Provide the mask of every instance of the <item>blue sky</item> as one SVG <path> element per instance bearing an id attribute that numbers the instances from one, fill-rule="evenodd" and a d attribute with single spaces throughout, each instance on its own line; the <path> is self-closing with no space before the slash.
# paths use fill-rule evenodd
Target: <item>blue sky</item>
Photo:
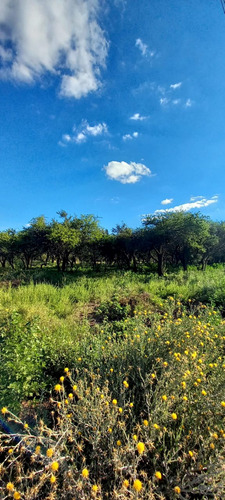
<path id="1" fill-rule="evenodd" d="M 0 168 L 1 172 L 0 195 L 0 230 L 10 227 L 21 229 L 34 217 L 44 214 L 49 222 L 61 208 L 73 215 L 92 213 L 100 218 L 101 226 L 110 229 L 123 221 L 133 228 L 141 226 L 141 215 L 162 210 L 198 210 L 216 220 L 225 220 L 225 142 L 224 138 L 225 108 L 225 17 L 219 0 L 89 0 L 0 0 Z"/>

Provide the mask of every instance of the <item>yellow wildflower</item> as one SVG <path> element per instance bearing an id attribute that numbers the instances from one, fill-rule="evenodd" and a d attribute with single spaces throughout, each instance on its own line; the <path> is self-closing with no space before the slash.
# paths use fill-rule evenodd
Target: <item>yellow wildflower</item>
<path id="1" fill-rule="evenodd" d="M 142 482 L 140 480 L 136 479 L 135 481 L 134 479 L 133 488 L 136 489 L 134 490 L 138 492 L 141 491 L 142 487 Z"/>
<path id="2" fill-rule="evenodd" d="M 19 492 L 17 491 L 15 491 L 13 496 L 14 500 L 20 500 L 21 498 L 21 496 Z"/>
<path id="3" fill-rule="evenodd" d="M 155 477 L 159 480 L 161 480 L 162 479 L 162 475 L 160 471 L 156 471 L 155 473 Z"/>
<path id="4" fill-rule="evenodd" d="M 143 442 L 139 442 L 137 445 L 137 450 L 139 454 L 142 454 L 144 452 L 145 448 L 145 446 Z"/>
<path id="5" fill-rule="evenodd" d="M 48 448 L 50 449 L 47 449 L 46 453 L 47 457 L 51 458 L 53 456 L 54 450 L 52 448 Z"/>
<path id="6" fill-rule="evenodd" d="M 89 472 L 87 468 L 84 468 L 82 471 L 82 475 L 84 478 L 88 478 L 89 474 Z"/>
<path id="7" fill-rule="evenodd" d="M 14 489 L 14 484 L 12 482 L 8 482 L 6 488 L 8 491 L 13 491 Z"/>
<path id="8" fill-rule="evenodd" d="M 51 464 L 51 468 L 53 471 L 57 471 L 59 467 L 59 463 L 56 461 Z"/>

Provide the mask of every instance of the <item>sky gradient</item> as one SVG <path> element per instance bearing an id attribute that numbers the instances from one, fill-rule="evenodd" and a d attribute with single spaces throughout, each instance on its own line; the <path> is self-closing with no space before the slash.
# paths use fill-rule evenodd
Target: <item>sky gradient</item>
<path id="1" fill-rule="evenodd" d="M 0 0 L 0 160 L 1 178 L 0 189 L 1 231 L 10 227 L 21 230 L 32 218 L 44 214 L 49 222 L 61 208 L 72 215 L 93 214 L 99 217 L 101 225 L 110 230 L 123 221 L 133 228 L 140 227 L 142 215 L 167 210 L 197 210 L 217 221 L 225 220 L 225 142 L 224 138 L 225 108 L 225 16 L 219 0 L 111 0 Z"/>

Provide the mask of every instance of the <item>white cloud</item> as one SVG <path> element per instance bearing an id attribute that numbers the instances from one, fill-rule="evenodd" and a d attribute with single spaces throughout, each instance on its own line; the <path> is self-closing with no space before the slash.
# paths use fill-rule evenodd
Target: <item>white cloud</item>
<path id="1" fill-rule="evenodd" d="M 194 201 L 200 200 L 204 198 L 203 196 L 192 196 L 190 199 L 191 202 Z"/>
<path id="2" fill-rule="evenodd" d="M 87 138 L 90 136 L 96 137 L 107 133 L 108 129 L 106 123 L 101 123 L 92 126 L 85 120 L 84 119 L 79 127 L 74 126 L 73 129 L 73 134 L 69 135 L 70 134 L 63 134 L 62 139 L 65 143 L 74 142 L 78 144 L 86 142 Z"/>
<path id="3" fill-rule="evenodd" d="M 142 176 L 151 176 L 151 170 L 143 164 L 139 163 L 132 162 L 128 163 L 124 161 L 120 162 L 116 161 L 110 161 L 104 168 L 108 177 L 112 180 L 116 180 L 124 184 L 132 184 L 138 182 Z"/>
<path id="4" fill-rule="evenodd" d="M 4 48 L 4 47 L 0 45 L 0 60 L 1 58 L 3 62 L 6 62 L 11 61 L 13 56 L 12 51 L 11 49 Z"/>
<path id="5" fill-rule="evenodd" d="M 177 82 L 179 83 L 171 84 L 170 87 L 171 89 L 175 90 L 181 87 L 182 83 L 183 82 Z"/>
<path id="6" fill-rule="evenodd" d="M 81 143 L 86 142 L 87 138 L 87 136 L 82 132 L 80 132 L 73 138 L 74 142 L 79 143 Z"/>
<path id="7" fill-rule="evenodd" d="M 193 105 L 193 101 L 189 98 L 188 98 L 185 103 L 185 107 L 191 107 Z"/>
<path id="8" fill-rule="evenodd" d="M 169 103 L 169 99 L 165 97 L 164 98 L 160 98 L 160 104 L 161 106 L 165 106 Z"/>
<path id="9" fill-rule="evenodd" d="M 141 52 L 141 53 L 143 56 L 147 55 L 147 53 L 148 45 L 144 44 L 140 38 L 136 39 L 136 41 L 135 46 L 139 48 Z"/>
<path id="10" fill-rule="evenodd" d="M 91 126 L 87 123 L 86 127 L 86 131 L 84 128 L 84 130 L 88 135 L 92 135 L 95 136 L 100 135 L 104 133 L 107 133 L 107 126 L 104 122 L 102 123 L 97 124 L 99 125 Z"/>
<path id="11" fill-rule="evenodd" d="M 172 99 L 172 104 L 175 105 L 176 105 L 180 104 L 181 100 L 182 99 L 174 99 L 173 101 Z"/>
<path id="12" fill-rule="evenodd" d="M 0 55 L 2 66 L 0 70 L 0 78 L 11 79 L 27 83 L 32 83 L 38 80 L 43 75 L 50 73 L 58 77 L 60 81 L 60 95 L 68 97 L 79 98 L 88 94 L 88 92 L 97 90 L 100 85 L 100 68 L 105 66 L 108 46 L 105 36 L 97 21 L 97 17 L 101 0 L 1 0 L 0 7 Z"/>
<path id="13" fill-rule="evenodd" d="M 70 135 L 68 134 L 64 134 L 62 137 L 62 139 L 66 142 L 71 142 L 72 139 Z"/>
<path id="14" fill-rule="evenodd" d="M 142 116 L 138 113 L 136 113 L 130 117 L 131 120 L 140 121 L 142 121 L 146 119 L 147 118 L 146 116 Z"/>
<path id="15" fill-rule="evenodd" d="M 161 201 L 162 206 L 163 205 L 167 205 L 171 203 L 172 203 L 173 199 L 165 199 Z"/>
<path id="16" fill-rule="evenodd" d="M 123 135 L 123 139 L 124 141 L 128 140 L 132 140 L 133 138 L 137 138 L 139 134 L 137 133 L 139 132 L 133 132 L 131 136 L 131 134 L 127 134 Z"/>
<path id="17" fill-rule="evenodd" d="M 155 214 L 159 213 L 163 213 L 176 212 L 183 211 L 185 212 L 194 209 L 200 209 L 208 206 L 217 202 L 218 202 L 218 195 L 214 196 L 209 199 L 203 198 L 195 201 L 191 201 L 193 197 L 190 199 L 190 202 L 179 205 L 169 209 L 160 209 L 155 211 Z"/>

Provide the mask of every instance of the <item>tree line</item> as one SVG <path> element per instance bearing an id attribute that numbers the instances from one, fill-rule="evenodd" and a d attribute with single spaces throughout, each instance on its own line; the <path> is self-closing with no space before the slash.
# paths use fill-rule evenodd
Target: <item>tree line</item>
<path id="1" fill-rule="evenodd" d="M 21 265 L 24 269 L 29 269 L 33 266 L 56 266 L 59 271 L 75 270 L 79 266 L 97 269 L 99 265 L 121 269 L 132 269 L 137 272 L 147 266 L 156 271 L 161 277 L 167 269 L 176 269 L 181 265 L 185 271 L 189 265 L 196 265 L 204 269 L 207 264 L 225 262 L 225 222 L 215 222 L 200 213 L 191 213 L 179 212 L 148 215 L 142 220 L 142 227 L 135 229 L 131 229 L 124 223 L 113 228 L 111 234 L 105 229 L 100 226 L 99 219 L 93 215 L 70 216 L 62 210 L 58 213 L 59 219 L 53 219 L 49 224 L 43 216 L 32 219 L 28 226 L 17 232 L 12 229 L 0 232 L 0 263 L 3 268 L 9 266 L 14 269 Z"/>

